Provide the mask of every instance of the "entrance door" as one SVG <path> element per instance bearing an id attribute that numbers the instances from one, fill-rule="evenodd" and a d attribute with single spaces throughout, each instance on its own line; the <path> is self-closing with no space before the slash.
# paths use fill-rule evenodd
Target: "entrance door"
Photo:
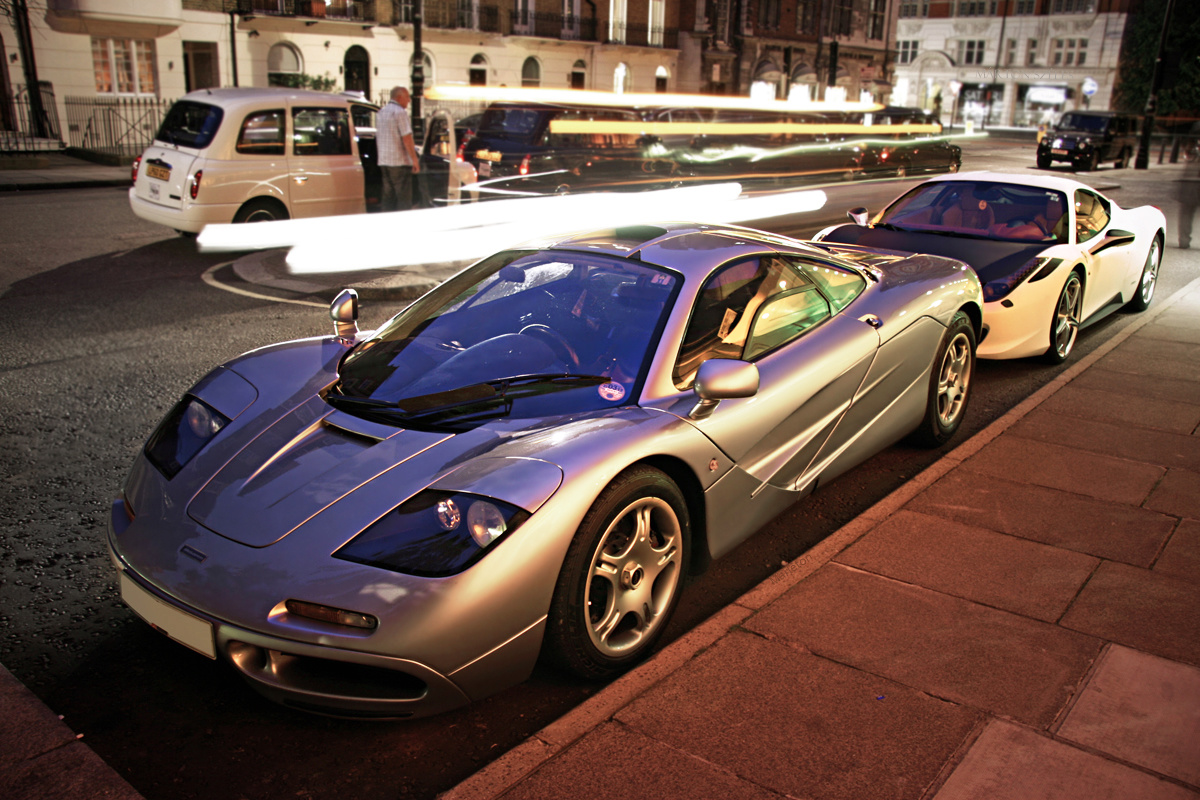
<path id="1" fill-rule="evenodd" d="M 185 84 L 187 92 L 220 86 L 217 42 L 183 41 L 184 51 Z"/>
<path id="2" fill-rule="evenodd" d="M 370 99 L 370 58 L 366 49 L 358 45 L 354 45 L 347 50 L 344 59 L 345 90 L 350 91 L 357 91 L 362 92 L 364 97 Z"/>

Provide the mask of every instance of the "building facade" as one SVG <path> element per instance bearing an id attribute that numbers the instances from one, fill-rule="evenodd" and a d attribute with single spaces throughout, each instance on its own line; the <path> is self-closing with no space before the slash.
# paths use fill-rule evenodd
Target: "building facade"
<path id="1" fill-rule="evenodd" d="M 1119 57 L 1129 14 L 1137 0 L 900 0 L 895 36 L 896 62 L 893 102 L 940 112 L 944 123 L 1028 127 L 1051 122 L 1065 111 L 1084 108 L 1108 109 L 1118 74 Z"/>

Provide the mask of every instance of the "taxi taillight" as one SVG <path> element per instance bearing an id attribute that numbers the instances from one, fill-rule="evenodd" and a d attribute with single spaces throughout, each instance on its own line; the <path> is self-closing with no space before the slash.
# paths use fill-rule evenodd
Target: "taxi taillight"
<path id="1" fill-rule="evenodd" d="M 199 170 L 192 176 L 189 188 L 189 193 L 192 200 L 196 199 L 198 194 L 203 173 L 203 170 Z"/>
<path id="2" fill-rule="evenodd" d="M 135 158 L 135 160 L 132 165 L 131 172 L 131 182 L 136 183 L 137 178 L 142 156 L 140 155 Z"/>

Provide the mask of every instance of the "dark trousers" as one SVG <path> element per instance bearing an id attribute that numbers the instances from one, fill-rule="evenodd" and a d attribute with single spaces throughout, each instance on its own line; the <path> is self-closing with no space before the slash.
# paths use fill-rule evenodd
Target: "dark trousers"
<path id="1" fill-rule="evenodd" d="M 380 207 L 383 212 L 411 209 L 413 205 L 412 182 L 413 177 L 412 166 L 381 166 L 382 187 Z"/>

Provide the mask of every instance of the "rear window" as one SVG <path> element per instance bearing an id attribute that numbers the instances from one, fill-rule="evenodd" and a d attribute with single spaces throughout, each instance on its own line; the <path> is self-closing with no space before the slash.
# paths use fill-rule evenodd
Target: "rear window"
<path id="1" fill-rule="evenodd" d="M 1108 127 L 1111 118 L 1107 117 L 1076 113 L 1068 113 L 1061 118 L 1058 127 L 1064 130 L 1078 130 L 1097 133 L 1105 131 Z"/>
<path id="2" fill-rule="evenodd" d="M 207 147 L 212 141 L 223 119 L 223 110 L 216 106 L 190 101 L 177 101 L 169 110 L 157 134 L 156 139 L 176 146 L 200 149 Z"/>
<path id="3" fill-rule="evenodd" d="M 539 122 L 545 111 L 520 108 L 491 108 L 484 112 L 480 125 L 480 135 L 523 141 L 531 141 L 537 131 Z"/>

